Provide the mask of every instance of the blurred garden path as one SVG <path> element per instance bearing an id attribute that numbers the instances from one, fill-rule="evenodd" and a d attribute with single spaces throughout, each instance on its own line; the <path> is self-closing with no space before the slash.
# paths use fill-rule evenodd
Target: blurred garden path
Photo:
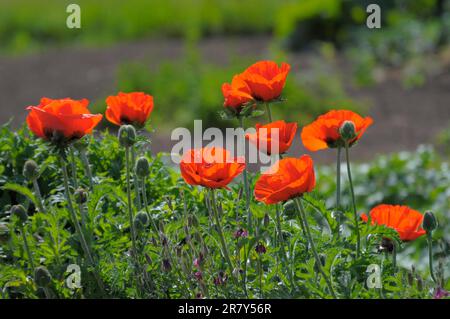
<path id="1" fill-rule="evenodd" d="M 58 49 L 26 56 L 12 57 L 0 56 L 0 122 L 4 123 L 14 116 L 13 126 L 16 127 L 24 121 L 26 115 L 25 106 L 37 104 L 41 96 L 56 97 L 89 98 L 91 101 L 115 92 L 117 67 L 124 62 L 146 60 L 151 67 L 157 67 L 158 62 L 178 59 L 184 55 L 184 44 L 177 40 L 150 40 L 141 42 L 123 44 L 106 48 L 70 48 Z M 450 68 L 446 68 L 438 75 L 430 79 L 423 87 L 406 90 L 398 79 L 388 77 L 382 82 L 371 87 L 359 89 L 345 85 L 350 96 L 361 100 L 370 106 L 367 113 L 375 119 L 375 125 L 368 130 L 363 142 L 359 144 L 353 153 L 355 158 L 362 160 L 370 159 L 377 153 L 384 153 L 402 150 L 414 150 L 419 144 L 433 142 L 436 134 L 450 123 Z M 236 56 L 254 56 L 256 60 L 270 56 L 270 37 L 240 37 L 238 38 L 214 38 L 203 40 L 198 47 L 205 61 L 221 64 L 226 64 L 229 59 Z M 294 54 L 290 57 L 293 72 L 302 72 L 308 69 L 312 54 Z M 153 145 L 154 151 L 170 151 L 172 144 L 169 136 L 155 134 Z M 349 74 L 348 67 L 349 63 L 344 61 L 338 68 L 342 75 Z M 293 153 L 304 152 L 298 138 L 293 149 Z M 317 154 L 320 159 L 330 158 L 329 154 Z"/>

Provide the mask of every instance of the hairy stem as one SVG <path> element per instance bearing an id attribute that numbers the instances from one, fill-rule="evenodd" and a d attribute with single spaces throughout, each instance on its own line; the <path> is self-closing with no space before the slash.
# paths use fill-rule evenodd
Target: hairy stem
<path id="1" fill-rule="evenodd" d="M 301 202 L 298 198 L 295 198 L 294 201 L 296 204 L 299 213 L 302 217 L 304 224 L 306 232 L 307 238 L 311 247 L 311 249 L 315 258 L 317 267 L 319 271 L 322 275 L 325 280 L 330 292 L 334 298 L 338 298 L 337 297 L 332 286 L 332 284 L 330 280 L 324 271 L 322 266 L 321 261 L 316 249 L 313 239 L 311 235 L 310 229 L 306 216 L 303 206 Z"/>
<path id="2" fill-rule="evenodd" d="M 245 190 L 246 202 L 247 222 L 248 228 L 252 230 L 252 218 L 250 208 L 250 190 L 248 178 L 248 174 L 247 167 L 246 167 L 243 172 L 244 190 Z M 240 125 L 241 129 L 245 131 L 245 130 L 242 117 L 239 117 Z M 245 142 L 246 140 L 244 135 L 243 135 L 244 155 L 245 153 Z"/>
<path id="3" fill-rule="evenodd" d="M 218 212 L 217 203 L 214 190 L 211 190 L 212 206 L 213 213 L 216 223 L 220 241 L 222 248 L 222 252 L 227 263 L 228 263 L 230 270 L 230 274 L 233 279 L 234 277 L 233 272 L 234 268 L 231 259 L 230 259 L 228 250 L 225 239 L 223 234 L 222 227 L 219 214 Z"/>
<path id="4" fill-rule="evenodd" d="M 33 257 L 31 253 L 31 251 L 28 244 L 26 232 L 25 227 L 24 225 L 21 225 L 21 231 L 24 244 L 25 250 L 29 260 L 30 265 L 33 270 L 35 269 L 35 266 L 33 261 Z"/>
<path id="5" fill-rule="evenodd" d="M 37 179 L 33 179 L 33 186 L 35 195 L 37 199 L 37 203 L 39 211 L 43 213 L 46 213 L 46 211 L 44 207 L 43 200 L 40 190 L 39 185 L 37 181 Z"/>
<path id="6" fill-rule="evenodd" d="M 436 283 L 438 282 L 434 274 L 433 261 L 433 257 L 432 238 L 432 233 L 427 231 L 428 254 L 429 252 L 429 263 L 430 273 L 433 281 Z"/>
<path id="7" fill-rule="evenodd" d="M 88 176 L 90 189 L 92 192 L 94 185 L 92 171 L 90 165 L 85 149 L 81 149 L 80 152 L 81 159 L 83 163 L 86 175 Z"/>
<path id="8" fill-rule="evenodd" d="M 134 226 L 134 216 L 133 212 L 131 194 L 130 171 L 131 167 L 130 166 L 130 147 L 126 147 L 125 151 L 126 163 L 126 173 L 127 195 L 127 200 L 129 220 L 130 225 L 130 229 L 132 244 L 132 253 L 134 261 L 135 278 L 138 291 L 140 291 L 140 284 L 138 273 L 138 260 L 136 244 L 136 234 Z"/>
<path id="9" fill-rule="evenodd" d="M 94 268 L 93 274 L 97 282 L 99 288 L 103 295 L 105 293 L 104 286 L 102 281 L 97 271 L 97 268 L 89 248 L 86 241 L 82 230 L 77 218 L 72 201 L 70 193 L 69 184 L 68 180 L 69 180 L 66 163 L 62 157 L 60 161 L 61 162 L 61 166 L 63 173 L 63 178 L 66 198 L 68 205 L 69 212 L 75 227 L 75 229 L 79 237 L 82 248 L 90 266 Z"/>
<path id="10" fill-rule="evenodd" d="M 349 145 L 347 141 L 345 144 L 347 170 L 350 188 L 351 193 L 353 210 L 355 226 L 356 234 L 357 238 L 356 257 L 358 258 L 360 255 L 360 237 L 359 222 L 357 213 L 356 202 L 354 193 L 354 189 L 352 180 L 352 176 L 351 172 L 349 154 Z"/>
<path id="11" fill-rule="evenodd" d="M 138 181 L 137 177 L 136 172 L 133 172 L 133 176 L 134 188 L 136 195 L 137 204 L 138 210 L 141 210 L 142 208 L 142 204 L 139 189 Z M 135 168 L 134 167 L 136 163 L 136 154 L 134 146 L 131 146 L 131 160 L 132 162 L 131 167 Z"/>

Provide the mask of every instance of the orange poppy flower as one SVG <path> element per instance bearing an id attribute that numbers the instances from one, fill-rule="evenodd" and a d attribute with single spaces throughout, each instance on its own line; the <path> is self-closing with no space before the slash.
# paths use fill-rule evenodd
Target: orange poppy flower
<path id="1" fill-rule="evenodd" d="M 290 69 L 290 65 L 286 63 L 282 63 L 280 68 L 274 61 L 260 61 L 247 68 L 241 75 L 250 88 L 252 96 L 256 99 L 267 102 L 278 98 L 281 94 L 285 84 L 286 79 Z"/>
<path id="2" fill-rule="evenodd" d="M 117 96 L 109 96 L 106 100 L 107 107 L 105 115 L 109 122 L 118 125 L 122 125 L 131 124 L 140 127 L 144 126 L 153 109 L 154 105 L 152 96 L 141 92 L 124 93 L 120 92 Z"/>
<path id="3" fill-rule="evenodd" d="M 74 100 L 69 98 L 61 99 L 51 99 L 43 97 L 38 106 L 30 106 L 26 109 L 30 111 L 27 117 L 26 121 L 30 130 L 37 136 L 46 140 L 53 140 L 58 133 L 63 135 L 65 142 L 80 138 L 87 134 L 90 134 L 96 125 L 102 120 L 102 114 L 91 114 L 87 107 L 89 103 L 88 99 Z M 54 141 L 57 142 L 64 142 L 62 141 Z"/>
<path id="4" fill-rule="evenodd" d="M 317 151 L 323 149 L 336 147 L 339 145 L 343 146 L 345 145 L 340 135 L 339 130 L 342 124 L 346 121 L 350 121 L 354 123 L 357 136 L 349 142 L 350 146 L 360 139 L 366 130 L 373 122 L 372 118 L 368 117 L 364 118 L 354 112 L 347 110 L 332 110 L 321 116 L 312 123 L 306 126 L 302 130 L 301 136 L 304 146 L 311 151 Z"/>
<path id="5" fill-rule="evenodd" d="M 268 171 L 261 175 L 256 183 L 254 192 L 256 200 L 263 202 L 266 204 L 275 204 L 296 197 L 300 196 L 304 193 L 312 191 L 315 186 L 315 176 L 312 157 L 304 155 L 299 158 L 286 158 L 279 161 L 272 166 Z"/>
<path id="6" fill-rule="evenodd" d="M 245 104 L 253 100 L 250 89 L 246 82 L 242 79 L 240 75 L 237 75 L 233 77 L 231 84 L 225 82 L 222 86 L 222 93 L 224 97 L 224 106 L 233 109 L 238 115 Z"/>
<path id="7" fill-rule="evenodd" d="M 216 147 L 207 147 L 205 148 L 189 150 L 183 157 L 180 163 L 180 167 L 181 175 L 188 184 L 193 185 L 198 185 L 210 188 L 224 188 L 237 176 L 245 169 L 244 158 L 232 158 L 228 150 Z"/>
<path id="8" fill-rule="evenodd" d="M 398 232 L 399 236 L 402 241 L 411 241 L 425 234 L 425 230 L 420 227 L 423 220 L 423 215 L 419 212 L 412 209 L 406 206 L 394 205 L 387 205 L 383 204 L 375 207 L 370 211 L 370 216 L 373 224 L 384 225 L 394 229 Z M 368 216 L 362 213 L 361 217 L 366 223 L 368 220 Z"/>
<path id="9" fill-rule="evenodd" d="M 246 134 L 246 138 L 253 144 L 257 146 L 258 150 L 265 152 L 269 155 L 272 154 L 282 154 L 286 152 L 290 147 L 294 139 L 297 129 L 297 123 L 287 123 L 283 120 L 279 120 L 265 125 L 256 124 L 256 133 L 252 134 Z M 278 152 L 273 153 L 272 147 L 275 148 L 278 146 Z M 275 133 L 275 130 L 278 130 L 278 133 Z M 276 140 L 272 139 L 276 138 Z"/>

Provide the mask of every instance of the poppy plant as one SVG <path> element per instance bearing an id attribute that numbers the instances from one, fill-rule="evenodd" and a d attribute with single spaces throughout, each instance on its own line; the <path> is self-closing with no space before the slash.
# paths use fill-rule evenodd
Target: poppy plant
<path id="1" fill-rule="evenodd" d="M 180 163 L 180 169 L 182 176 L 187 183 L 191 185 L 197 185 L 212 189 L 220 188 L 224 188 L 237 176 L 245 170 L 245 163 L 243 158 L 232 158 L 229 152 L 223 148 L 213 147 L 205 147 L 207 148 L 196 149 L 192 149 L 185 153 Z"/>
<path id="2" fill-rule="evenodd" d="M 233 77 L 231 84 L 226 82 L 222 86 L 222 93 L 224 97 L 224 107 L 230 109 L 236 113 L 236 114 L 240 114 L 242 109 L 245 104 L 253 100 L 250 89 L 246 82 L 242 78 L 239 74 Z"/>
<path id="3" fill-rule="evenodd" d="M 388 227 L 396 230 L 399 236 L 402 241 L 411 241 L 425 234 L 425 230 L 420 227 L 423 220 L 423 216 L 421 213 L 406 206 L 394 205 L 387 205 L 383 204 L 375 207 L 369 213 L 372 224 L 384 225 Z M 361 217 L 366 223 L 370 217 L 365 214 L 362 214 Z"/>
<path id="4" fill-rule="evenodd" d="M 102 114 L 91 114 L 87 107 L 89 103 L 88 99 L 74 100 L 69 98 L 61 99 L 52 99 L 43 97 L 38 106 L 30 106 L 26 109 L 29 111 L 26 121 L 29 128 L 36 136 L 56 143 L 64 143 L 79 139 L 85 135 L 90 134 L 102 118 Z"/>
<path id="5" fill-rule="evenodd" d="M 334 148 L 340 146 L 344 146 L 345 141 L 341 135 L 340 129 L 344 122 L 349 121 L 353 123 L 354 125 L 356 136 L 348 141 L 349 146 L 353 145 L 356 141 L 360 139 L 366 130 L 373 122 L 372 118 L 368 117 L 364 118 L 354 112 L 347 110 L 332 110 L 322 115 L 313 122 L 302 129 L 301 138 L 304 145 L 309 151 L 316 151 L 328 148 Z"/>
<path id="6" fill-rule="evenodd" d="M 249 87 L 254 98 L 261 101 L 268 102 L 279 98 L 285 85 L 286 79 L 290 69 L 290 65 L 286 63 L 282 63 L 280 68 L 274 61 L 259 61 L 246 69 L 241 75 L 243 79 Z"/>
<path id="7" fill-rule="evenodd" d="M 246 138 L 253 144 L 259 149 L 257 150 L 267 153 L 268 155 L 275 154 L 282 154 L 286 152 L 290 147 L 295 137 L 297 130 L 297 123 L 287 123 L 283 120 L 279 120 L 265 125 L 256 124 L 256 133 L 250 134 L 246 134 Z"/>
<path id="8" fill-rule="evenodd" d="M 130 124 L 139 127 L 143 127 L 148 119 L 154 107 L 153 96 L 140 92 L 125 93 L 119 92 L 119 94 L 115 96 L 109 96 L 106 100 L 107 107 L 105 115 L 108 121 L 116 125 L 125 125 Z"/>
<path id="9" fill-rule="evenodd" d="M 315 176 L 312 157 L 304 155 L 299 158 L 286 158 L 279 161 L 272 166 L 268 171 L 261 175 L 256 183 L 254 192 L 256 200 L 263 202 L 266 204 L 275 204 L 293 198 L 300 196 L 304 193 L 312 191 L 315 186 Z"/>

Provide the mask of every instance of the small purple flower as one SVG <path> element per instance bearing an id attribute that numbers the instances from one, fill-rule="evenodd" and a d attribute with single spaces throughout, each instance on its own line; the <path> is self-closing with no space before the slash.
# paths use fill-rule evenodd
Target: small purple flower
<path id="1" fill-rule="evenodd" d="M 204 256 L 203 253 L 200 253 L 198 258 L 196 258 L 193 260 L 193 264 L 196 268 L 200 269 L 201 265 L 202 264 L 204 260 Z"/>
<path id="2" fill-rule="evenodd" d="M 440 287 L 436 289 L 433 297 L 435 299 L 440 299 L 450 296 L 450 294 L 449 292 L 445 290 Z"/>
<path id="3" fill-rule="evenodd" d="M 196 295 L 196 299 L 203 299 L 203 294 L 200 292 L 199 291 Z"/>
<path id="4" fill-rule="evenodd" d="M 213 280 L 214 285 L 216 285 L 217 286 L 226 284 L 228 276 L 222 271 L 220 271 L 217 277 L 214 277 Z"/>
<path id="5" fill-rule="evenodd" d="M 234 233 L 234 238 L 236 239 L 240 238 L 244 238 L 248 237 L 248 231 L 242 228 L 241 228 L 235 232 Z"/>
<path id="6" fill-rule="evenodd" d="M 258 254 L 265 254 L 266 252 L 266 248 L 262 242 L 260 242 L 256 245 L 255 250 Z"/>
<path id="7" fill-rule="evenodd" d="M 199 279 L 199 281 L 203 279 L 203 276 L 201 271 L 198 271 L 194 273 L 194 277 L 195 276 L 198 281 Z"/>

